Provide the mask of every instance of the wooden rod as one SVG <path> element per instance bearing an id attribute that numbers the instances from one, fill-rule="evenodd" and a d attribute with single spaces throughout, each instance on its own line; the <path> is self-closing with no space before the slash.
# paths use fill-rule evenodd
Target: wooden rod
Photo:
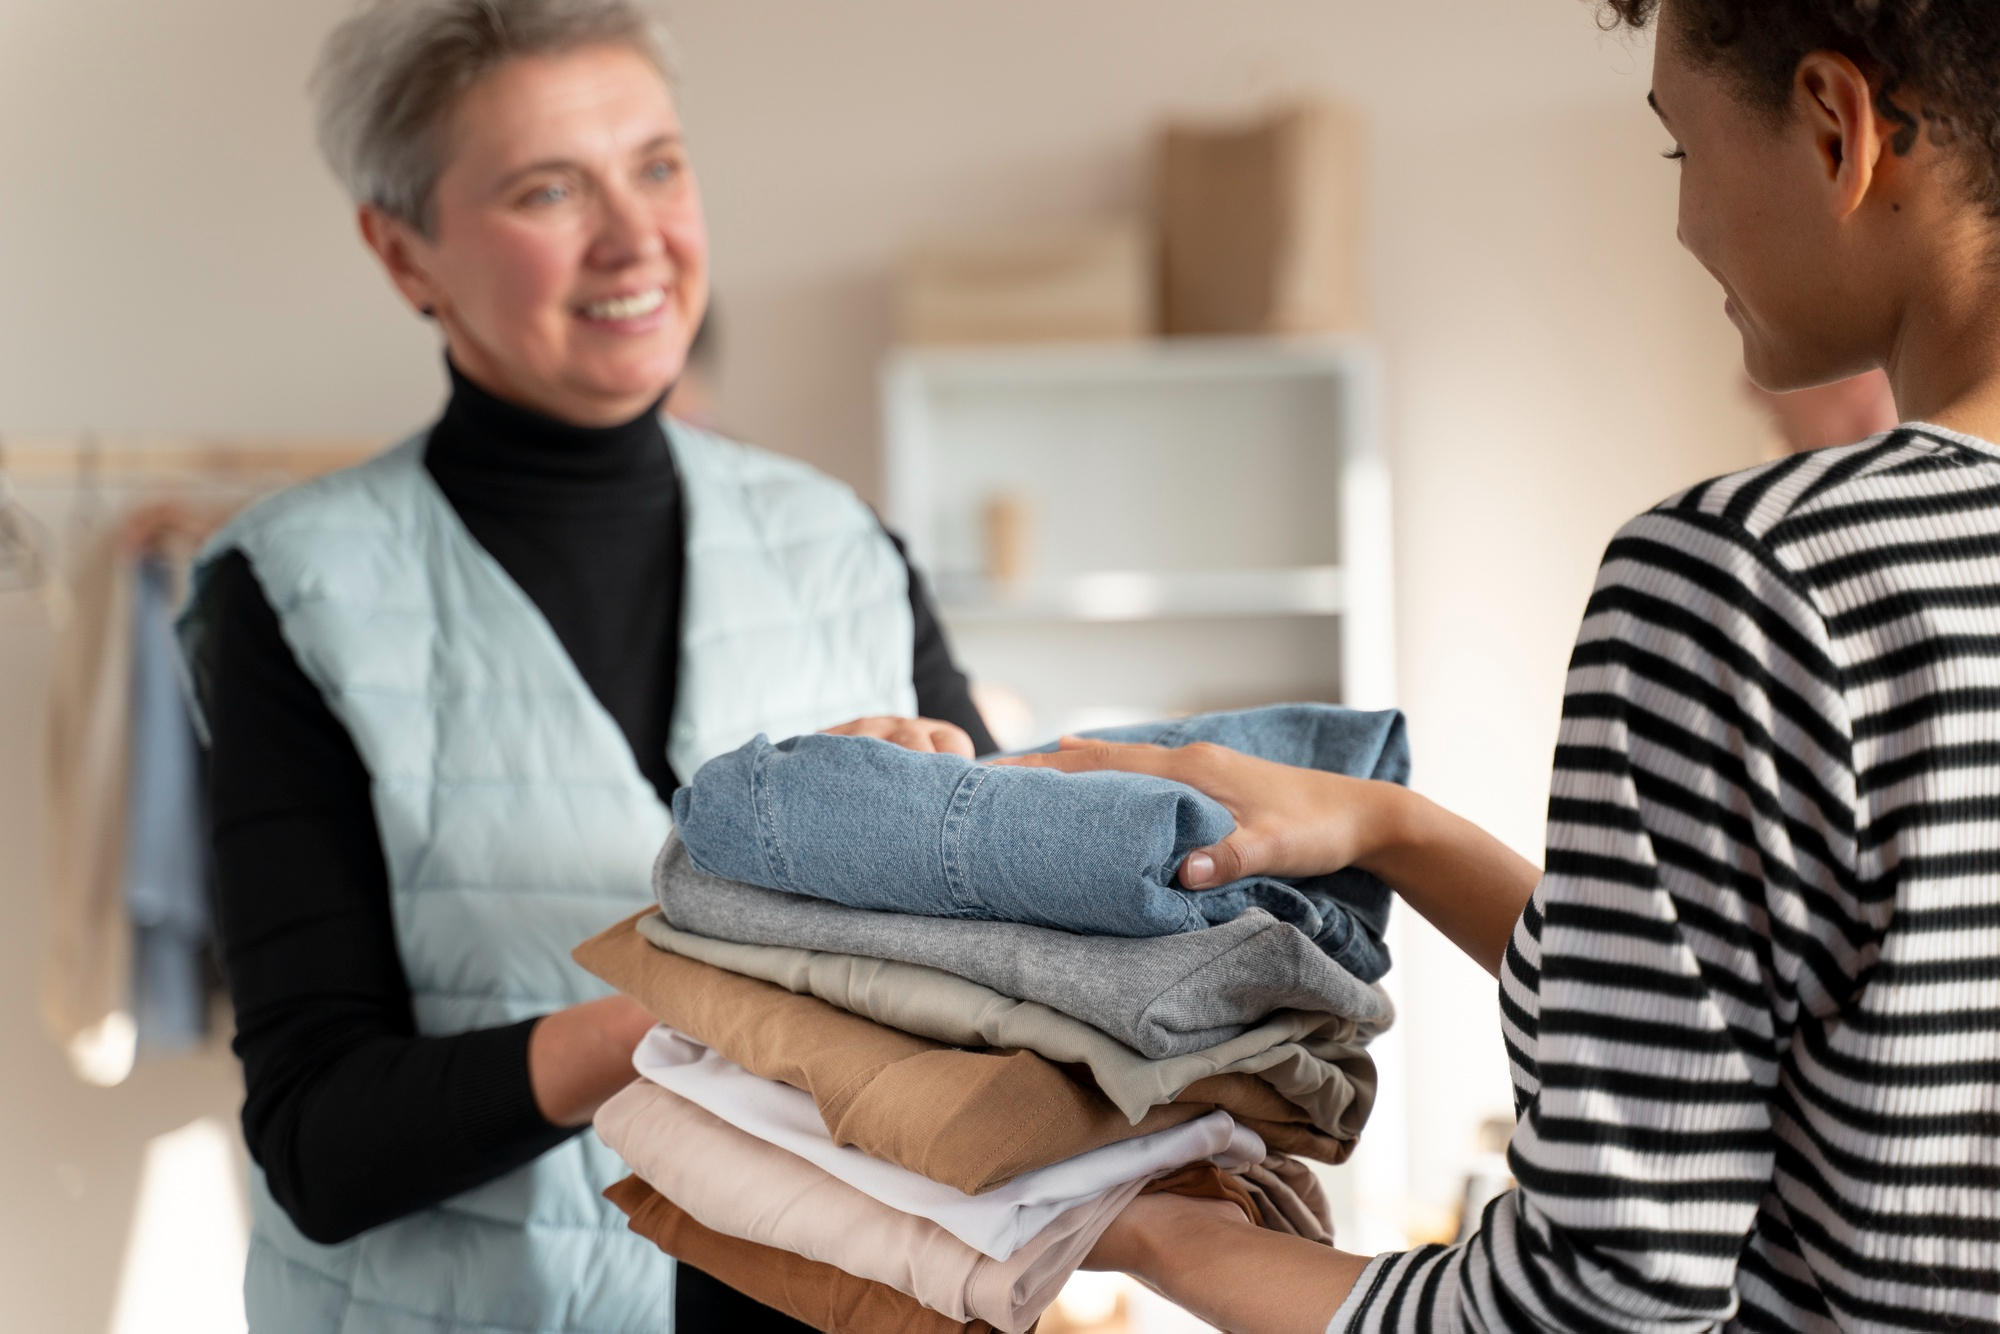
<path id="1" fill-rule="evenodd" d="M 276 480 L 302 480 L 363 461 L 387 446 L 383 440 L 346 437 L 291 437 L 269 436 L 209 437 L 121 434 L 96 437 L 0 434 L 0 473 L 24 482 L 116 483 L 190 481 L 250 482 Z"/>

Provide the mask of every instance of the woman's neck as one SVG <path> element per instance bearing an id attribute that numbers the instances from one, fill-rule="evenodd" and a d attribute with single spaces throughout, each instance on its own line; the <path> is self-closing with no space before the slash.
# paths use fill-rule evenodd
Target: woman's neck
<path id="1" fill-rule="evenodd" d="M 1986 440 L 2000 442 L 2000 266 L 1995 263 L 1992 237 L 1983 223 L 1976 231 L 1940 248 L 1948 252 L 1926 268 L 1942 276 L 1903 308 L 1885 363 L 1901 418 L 1906 421 L 1924 421 Z"/>
<path id="2" fill-rule="evenodd" d="M 449 363 L 452 397 L 430 436 L 425 455 L 426 465 L 456 504 L 552 510 L 652 505 L 660 499 L 654 492 L 675 487 L 671 450 L 655 408 L 618 425 L 599 427 L 576 426 L 508 402 L 492 394 Z"/>

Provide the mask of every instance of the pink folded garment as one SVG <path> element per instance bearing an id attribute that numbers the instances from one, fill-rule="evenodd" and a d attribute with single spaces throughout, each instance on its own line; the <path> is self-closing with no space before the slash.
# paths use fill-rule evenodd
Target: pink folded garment
<path id="1" fill-rule="evenodd" d="M 1154 1133 L 1108 1144 L 1021 1175 L 989 1191 L 971 1195 L 849 1146 L 836 1145 L 810 1095 L 778 1081 L 759 1077 L 682 1034 L 664 1026 L 655 1028 L 636 1050 L 632 1063 L 643 1077 L 692 1102 L 732 1126 L 798 1156 L 893 1209 L 926 1218 L 990 1258 L 1003 1261 L 1056 1217 L 1124 1183 L 1205 1159 L 1232 1170 L 1264 1161 L 1267 1149 L 1259 1137 L 1220 1111 Z"/>
<path id="2" fill-rule="evenodd" d="M 895 1288 L 954 1321 L 986 1320 L 1005 1334 L 1027 1334 L 1118 1213 L 1140 1192 L 1145 1180 L 1133 1180 L 1058 1216 L 1004 1262 L 992 1260 L 932 1222 L 891 1208 L 785 1150 L 738 1130 L 677 1095 L 641 1079 L 603 1105 L 594 1121 L 600 1138 L 657 1191 L 711 1231 L 783 1250 Z"/>

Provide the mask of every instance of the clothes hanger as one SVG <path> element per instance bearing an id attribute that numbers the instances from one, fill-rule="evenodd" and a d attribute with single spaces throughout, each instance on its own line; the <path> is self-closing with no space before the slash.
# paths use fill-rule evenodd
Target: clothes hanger
<path id="1" fill-rule="evenodd" d="M 109 518 L 109 505 L 105 492 L 101 441 L 95 432 L 85 432 L 75 455 L 75 471 L 69 517 L 70 537 L 81 543 L 102 528 Z"/>
<path id="2" fill-rule="evenodd" d="M 49 569 L 49 538 L 47 528 L 19 503 L 6 468 L 4 446 L 0 446 L 0 592 L 32 590 L 42 587 L 47 581 Z"/>

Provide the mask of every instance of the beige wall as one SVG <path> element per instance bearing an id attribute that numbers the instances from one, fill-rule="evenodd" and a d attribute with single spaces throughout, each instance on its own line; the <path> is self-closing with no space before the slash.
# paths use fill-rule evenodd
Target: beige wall
<path id="1" fill-rule="evenodd" d="M 671 6 L 684 54 L 686 108 L 710 207 L 724 320 L 728 417 L 742 433 L 814 460 L 874 493 L 875 366 L 888 337 L 888 266 L 914 237 L 964 228 L 1066 221 L 1142 205 L 1147 127 L 1163 112 L 1239 109 L 1291 91 L 1327 90 L 1366 110 L 1372 125 L 1370 282 L 1388 365 L 1397 504 L 1403 698 L 1412 718 L 1420 784 L 1529 851 L 1536 849 L 1565 658 L 1598 551 L 1621 518 L 1683 484 L 1752 460 L 1759 435 L 1734 391 L 1734 343 L 1710 283 L 1673 245 L 1674 169 L 1654 155 L 1667 142 L 1644 108 L 1646 50 L 1599 33 L 1581 0 L 1009 0 L 681 0 Z M 397 307 L 353 240 L 342 202 L 312 155 L 301 86 L 315 40 L 344 5 L 338 0 L 7 0 L 0 21 L 0 430 L 112 429 L 395 433 L 423 422 L 441 381 L 427 331 Z M 97 1331 L 109 1303 L 106 1223 L 129 1196 L 137 1140 L 228 1094 L 222 1073 L 191 1071 L 101 1096 L 67 1087 L 24 1012 L 27 947 L 11 930 L 0 998 L 0 1327 Z M 1442 1199 L 1477 1119 L 1507 1102 L 1488 980 L 1420 931 L 1404 955 L 1414 1185 Z M 33 704 L 42 650 L 18 606 L 0 622 L 1 901 L 17 929 L 32 925 Z M 62 1155 L 82 1155 L 100 1203 L 79 1215 L 52 1181 Z"/>

